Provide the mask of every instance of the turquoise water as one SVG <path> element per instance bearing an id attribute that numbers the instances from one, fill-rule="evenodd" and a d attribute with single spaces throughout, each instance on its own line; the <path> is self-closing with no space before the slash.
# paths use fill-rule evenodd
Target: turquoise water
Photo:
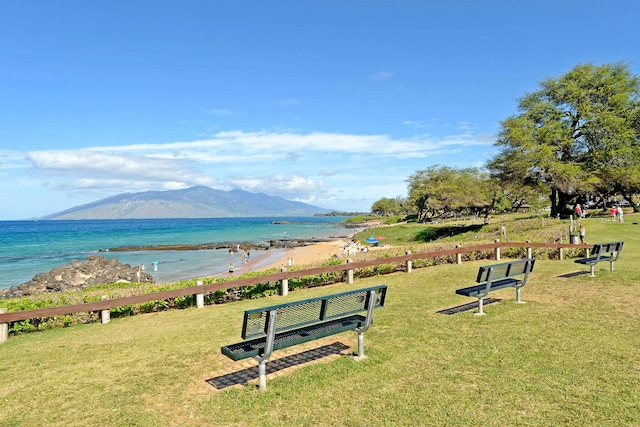
<path id="1" fill-rule="evenodd" d="M 309 217 L 279 218 L 239 218 L 99 220 L 45 221 L 0 221 L 0 289 L 22 284 L 32 279 L 36 274 L 47 272 L 74 259 L 82 260 L 92 253 L 111 258 L 117 258 L 120 262 L 134 266 L 144 264 L 148 273 L 152 274 L 157 283 L 221 274 L 227 270 L 230 260 L 236 266 L 243 265 L 239 255 L 230 256 L 227 250 L 106 252 L 103 251 L 121 246 L 137 246 L 179 244 L 189 245 L 225 242 L 249 242 L 257 244 L 276 239 L 321 238 L 351 235 L 355 230 L 343 227 L 341 217 Z M 255 268 L 272 263 L 282 254 L 276 250 L 263 251 L 252 251 L 250 265 Z M 153 270 L 152 263 L 158 261 L 158 271 Z M 274 221 L 288 221 L 288 224 L 273 224 Z"/>

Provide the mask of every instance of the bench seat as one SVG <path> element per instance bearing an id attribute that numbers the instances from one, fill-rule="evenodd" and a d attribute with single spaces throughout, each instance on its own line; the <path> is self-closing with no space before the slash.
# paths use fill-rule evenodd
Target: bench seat
<path id="1" fill-rule="evenodd" d="M 486 288 L 486 284 L 482 284 L 480 285 L 476 285 L 456 290 L 456 294 L 471 297 L 477 297 L 485 292 Z M 493 290 L 516 286 L 523 282 L 520 279 L 506 278 L 491 283 L 491 290 Z"/>
<path id="2" fill-rule="evenodd" d="M 276 334 L 274 339 L 273 350 L 277 350 L 346 331 L 350 331 L 362 326 L 366 320 L 366 317 L 359 315 L 354 315 L 349 317 L 309 326 L 294 330 L 283 332 Z M 235 361 L 257 356 L 265 351 L 266 338 L 262 337 L 225 346 L 221 348 L 223 354 Z"/>
<path id="3" fill-rule="evenodd" d="M 602 256 L 600 257 L 591 257 L 579 259 L 575 260 L 576 263 L 587 265 L 594 265 L 601 261 L 611 261 L 613 258 L 610 256 Z"/>

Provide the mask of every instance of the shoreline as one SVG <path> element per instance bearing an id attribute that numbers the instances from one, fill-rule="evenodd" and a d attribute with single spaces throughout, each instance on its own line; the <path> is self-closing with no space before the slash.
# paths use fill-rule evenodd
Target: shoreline
<path id="1" fill-rule="evenodd" d="M 290 265 L 303 266 L 311 264 L 317 264 L 330 259 L 336 255 L 341 258 L 342 249 L 351 242 L 351 238 L 343 238 L 329 241 L 313 243 L 303 246 L 297 246 L 289 248 L 280 248 L 271 250 L 267 253 L 252 258 L 248 264 L 242 264 L 240 257 L 234 257 L 232 261 L 234 268 L 233 276 L 240 275 L 252 271 L 257 272 L 277 268 L 285 268 Z M 209 277 L 230 277 L 227 271 L 215 274 Z"/>

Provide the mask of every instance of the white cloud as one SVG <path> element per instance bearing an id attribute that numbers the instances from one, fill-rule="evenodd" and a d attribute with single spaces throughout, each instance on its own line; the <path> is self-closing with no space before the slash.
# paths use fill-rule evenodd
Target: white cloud
<path id="1" fill-rule="evenodd" d="M 195 164 L 180 159 L 176 160 L 166 159 L 150 156 L 104 153 L 91 150 L 54 150 L 29 152 L 26 156 L 33 164 L 37 171 L 45 175 L 55 175 L 75 178 L 63 186 L 67 188 L 75 187 L 80 188 L 111 188 L 123 186 L 137 186 L 141 182 L 147 182 L 152 187 L 157 183 L 161 183 L 177 181 L 183 183 L 183 186 L 194 185 L 215 185 L 215 180 L 210 177 L 195 170 Z M 113 185 L 118 182 L 122 185 Z"/>
<path id="2" fill-rule="evenodd" d="M 438 138 L 425 134 L 402 138 L 394 138 L 388 135 L 359 135 L 320 132 L 304 133 L 286 130 L 247 132 L 240 130 L 220 132 L 209 138 L 158 144 L 136 144 L 116 146 L 95 146 L 77 150 L 47 150 L 22 153 L 15 151 L 0 152 L 0 169 L 22 162 L 23 167 L 30 165 L 29 175 L 53 189 L 97 199 L 124 192 L 176 189 L 199 185 L 226 190 L 236 188 L 273 195 L 336 209 L 366 205 L 364 210 L 381 197 L 394 197 L 406 191 L 406 177 L 416 170 L 448 160 L 447 154 L 459 153 L 453 160 L 462 162 L 466 158 L 477 160 L 487 156 L 475 154 L 477 150 L 490 151 L 494 139 L 486 135 L 477 136 L 467 133 Z"/>
<path id="3" fill-rule="evenodd" d="M 240 188 L 252 192 L 257 192 L 280 196 L 288 199 L 299 200 L 308 198 L 312 195 L 318 196 L 329 191 L 329 187 L 324 184 L 321 180 L 314 180 L 303 176 L 293 175 L 272 174 L 267 176 L 255 176 L 233 177 L 225 182 L 233 188 Z"/>
<path id="4" fill-rule="evenodd" d="M 394 74 L 390 72 L 382 71 L 380 71 L 370 76 L 371 80 L 384 81 L 390 79 Z"/>
<path id="5" fill-rule="evenodd" d="M 423 128 L 428 126 L 422 121 L 416 121 L 406 120 L 402 122 L 403 125 L 418 128 Z"/>

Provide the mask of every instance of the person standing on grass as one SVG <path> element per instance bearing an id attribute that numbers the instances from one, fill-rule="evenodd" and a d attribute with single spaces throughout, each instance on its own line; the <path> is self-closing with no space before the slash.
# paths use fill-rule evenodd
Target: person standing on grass
<path id="1" fill-rule="evenodd" d="M 580 224 L 579 230 L 579 234 L 580 240 L 582 244 L 586 244 L 585 238 L 586 230 L 583 224 Z"/>
<path id="2" fill-rule="evenodd" d="M 623 215 L 623 211 L 621 206 L 619 205 L 618 204 L 616 213 L 617 221 L 621 223 L 624 222 Z"/>
<path id="3" fill-rule="evenodd" d="M 575 206 L 575 210 L 576 218 L 582 218 L 583 214 L 582 209 L 580 204 L 576 204 Z"/>

